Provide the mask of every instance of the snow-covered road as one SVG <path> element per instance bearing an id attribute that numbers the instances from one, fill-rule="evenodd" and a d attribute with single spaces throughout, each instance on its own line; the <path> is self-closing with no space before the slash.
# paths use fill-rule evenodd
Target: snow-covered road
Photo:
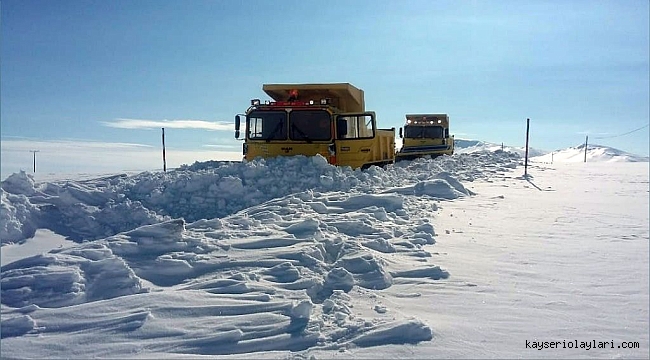
<path id="1" fill-rule="evenodd" d="M 533 164 L 525 180 L 519 156 L 498 151 L 463 154 L 431 160 L 424 159 L 361 172 L 329 166 L 321 158 L 289 158 L 245 164 L 199 163 L 176 171 L 37 184 L 21 173 L 3 182 L 3 210 L 0 215 L 4 242 L 25 240 L 36 228 L 48 229 L 83 243 L 2 265 L 2 357 L 195 357 L 214 354 L 278 358 L 289 357 L 418 357 L 528 357 L 645 357 L 648 353 L 648 163 Z M 614 341 L 614 349 L 530 349 L 525 341 Z M 623 342 L 639 343 L 636 349 L 616 348 Z"/>
<path id="2" fill-rule="evenodd" d="M 391 310 L 422 319 L 434 328 L 434 339 L 408 348 L 396 347 L 351 350 L 341 357 L 377 357 L 388 352 L 411 358 L 643 358 L 648 357 L 649 251 L 648 163 L 537 164 L 528 169 L 532 177 L 525 181 L 522 168 L 490 182 L 478 181 L 466 185 L 478 195 L 443 203 L 432 221 L 439 233 L 432 251 L 433 261 L 451 274 L 447 280 L 432 285 L 412 284 L 397 284 L 380 295 L 382 305 Z M 534 349 L 533 341 L 555 343 L 555 348 Z M 592 348 L 594 341 L 605 349 Z"/>

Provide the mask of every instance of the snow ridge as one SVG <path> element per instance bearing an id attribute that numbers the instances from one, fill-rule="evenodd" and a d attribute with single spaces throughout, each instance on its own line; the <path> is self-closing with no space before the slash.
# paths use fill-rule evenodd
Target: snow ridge
<path id="1" fill-rule="evenodd" d="M 431 341 L 434 330 L 419 319 L 407 318 L 378 302 L 377 292 L 398 283 L 433 284 L 451 275 L 433 263 L 428 247 L 435 244 L 436 230 L 431 221 L 438 208 L 430 201 L 449 201 L 472 194 L 461 183 L 508 172 L 522 162 L 518 155 L 505 152 L 484 152 L 433 159 L 421 159 L 363 171 L 330 166 L 322 157 L 294 157 L 239 163 L 197 163 L 172 172 L 113 176 L 83 181 L 36 184 L 24 173 L 12 175 L 3 191 L 3 229 L 20 241 L 19 231 L 26 237 L 28 225 L 53 228 L 82 243 L 1 266 L 3 356 L 18 357 L 21 344 L 34 336 L 47 335 L 30 347 L 35 357 L 68 357 L 71 351 L 59 345 L 63 338 L 81 353 L 99 357 L 113 356 L 117 346 L 123 355 L 145 351 L 147 357 L 165 354 L 188 355 L 259 354 L 271 351 L 301 352 L 316 349 L 343 350 L 347 348 Z M 109 330 L 105 343 L 88 345 L 85 335 Z"/>
<path id="2" fill-rule="evenodd" d="M 275 198 L 306 190 L 370 193 L 386 188 L 418 185 L 418 192 L 436 192 L 434 183 L 425 183 L 432 174 L 448 172 L 447 178 L 436 180 L 444 189 L 450 181 L 467 181 L 491 175 L 480 169 L 480 164 L 490 163 L 496 158 L 503 158 L 497 171 L 514 168 L 520 160 L 516 154 L 508 153 L 481 152 L 467 155 L 440 158 L 435 161 L 421 159 L 410 162 L 401 162 L 383 169 L 375 167 L 363 171 L 329 165 L 323 157 L 286 157 L 242 163 L 224 162 L 197 163 L 169 172 L 146 172 L 132 176 L 118 175 L 82 181 L 69 181 L 35 184 L 32 177 L 22 172 L 11 175 L 2 184 L 2 206 L 0 210 L 0 237 L 3 242 L 17 242 L 33 236 L 35 228 L 47 228 L 77 241 L 98 239 L 141 226 L 179 218 L 189 221 L 222 217 Z M 454 188 L 448 196 L 454 196 L 458 183 Z"/>

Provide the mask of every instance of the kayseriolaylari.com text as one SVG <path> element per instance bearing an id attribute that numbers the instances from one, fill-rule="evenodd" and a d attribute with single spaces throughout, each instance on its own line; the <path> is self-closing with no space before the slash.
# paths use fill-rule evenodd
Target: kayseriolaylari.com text
<path id="1" fill-rule="evenodd" d="M 616 342 L 612 340 L 608 341 L 604 341 L 590 340 L 586 341 L 572 340 L 550 341 L 526 340 L 525 345 L 526 349 L 534 349 L 538 350 L 553 349 L 580 349 L 584 350 L 601 349 L 636 349 L 640 348 L 640 343 L 633 341 L 626 341 Z"/>

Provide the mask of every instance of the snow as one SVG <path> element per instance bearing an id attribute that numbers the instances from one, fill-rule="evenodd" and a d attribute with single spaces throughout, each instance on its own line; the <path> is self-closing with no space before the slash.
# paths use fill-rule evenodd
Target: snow
<path id="1" fill-rule="evenodd" d="M 495 151 L 500 150 L 518 154 L 522 157 L 525 157 L 525 147 L 515 147 L 502 144 L 498 144 L 477 140 L 469 140 L 456 138 L 454 142 L 455 144 L 455 153 L 463 154 L 464 153 L 471 153 L 481 151 Z M 529 157 L 541 156 L 545 154 L 545 151 L 540 150 L 529 147 Z"/>
<path id="2" fill-rule="evenodd" d="M 584 162 L 586 157 L 586 161 L 590 162 L 594 161 L 599 162 L 646 162 L 650 161 L 648 157 L 639 156 L 606 146 L 594 144 L 588 144 L 586 155 L 585 152 L 585 144 L 556 151 L 533 158 L 534 161 L 551 162 Z"/>
<path id="3" fill-rule="evenodd" d="M 17 244 L 5 244 L 1 249 L 0 254 L 1 258 L 0 262 L 5 265 L 23 258 L 41 254 L 42 253 L 58 247 L 70 246 L 76 244 L 72 241 L 68 240 L 64 237 L 46 229 L 37 229 L 33 237 L 25 240 L 21 243 Z"/>
<path id="4" fill-rule="evenodd" d="M 586 163 L 532 161 L 525 178 L 520 153 L 479 147 L 434 159 L 419 159 L 362 171 L 330 166 L 323 157 L 288 157 L 239 163 L 222 161 L 199 162 L 167 172 L 149 172 L 36 182 L 22 171 L 2 181 L 0 217 L 1 267 L 1 354 L 3 358 L 198 358 L 205 356 L 264 358 L 608 358 L 648 358 L 649 219 L 648 162 L 594 156 Z M 606 348 L 568 348 L 592 341 L 614 343 Z M 526 346 L 544 342 L 559 342 L 559 347 L 541 349 Z M 635 349 L 618 347 L 624 343 L 639 344 Z"/>

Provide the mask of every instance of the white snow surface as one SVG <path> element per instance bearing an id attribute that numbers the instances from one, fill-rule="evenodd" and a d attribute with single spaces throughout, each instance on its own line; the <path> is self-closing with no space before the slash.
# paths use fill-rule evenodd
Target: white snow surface
<path id="1" fill-rule="evenodd" d="M 588 144 L 586 154 L 585 151 L 585 144 L 559 150 L 532 158 L 533 161 L 550 162 L 585 162 L 585 157 L 587 162 L 649 162 L 650 158 L 629 153 L 613 148 L 606 146 L 594 144 Z"/>
<path id="2" fill-rule="evenodd" d="M 202 162 L 170 171 L 38 183 L 25 172 L 13 174 L 1 183 L 0 237 L 2 241 L 1 294 L 1 358 L 195 358 L 218 355 L 227 358 L 528 358 L 648 358 L 648 163 L 618 163 L 556 164 L 534 163 L 522 177 L 522 159 L 517 153 L 484 150 L 361 170 L 329 166 L 323 157 L 286 157 L 248 162 Z M 51 248 L 43 250 L 43 239 L 51 238 Z M 590 348 L 607 340 L 612 347 Z M 539 350 L 544 341 L 560 343 Z"/>
<path id="3" fill-rule="evenodd" d="M 457 139 L 454 142 L 455 146 L 454 153 L 463 154 L 484 151 L 497 151 L 499 150 L 518 154 L 523 158 L 526 152 L 525 147 L 518 147 L 501 144 L 492 143 L 479 140 Z M 529 147 L 528 154 L 529 158 L 543 155 L 547 152 Z"/>

